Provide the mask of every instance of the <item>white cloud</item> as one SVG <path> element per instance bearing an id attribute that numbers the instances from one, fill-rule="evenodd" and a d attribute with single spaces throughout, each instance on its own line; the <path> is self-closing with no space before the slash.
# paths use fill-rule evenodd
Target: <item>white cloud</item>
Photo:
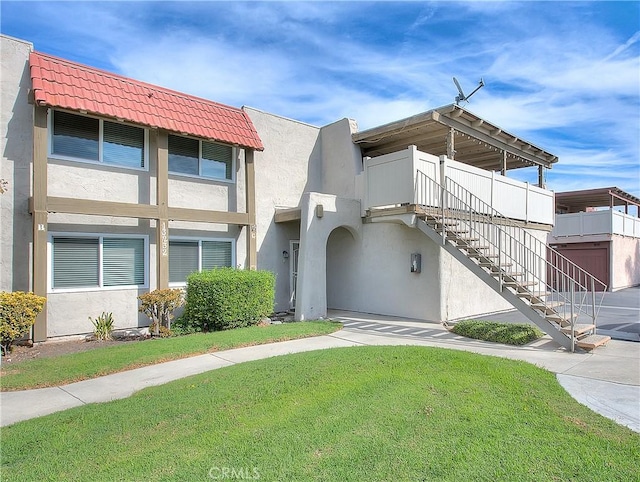
<path id="1" fill-rule="evenodd" d="M 638 87 L 640 31 L 620 33 L 618 26 L 593 13 L 606 3 L 462 2 L 361 3 L 357 2 L 159 2 L 117 3 L 49 2 L 13 18 L 33 25 L 33 32 L 59 55 L 72 52 L 75 59 L 146 81 L 235 106 L 246 105 L 318 125 L 329 123 L 343 117 L 355 118 L 362 130 L 453 102 L 457 92 L 450 77 L 457 76 L 468 94 L 483 76 L 487 85 L 472 98 L 467 108 L 512 133 L 526 138 L 560 157 L 560 163 L 549 173 L 550 183 L 625 184 L 623 188 L 640 195 L 639 172 L 640 97 Z M 629 8 L 627 3 L 611 7 Z"/>

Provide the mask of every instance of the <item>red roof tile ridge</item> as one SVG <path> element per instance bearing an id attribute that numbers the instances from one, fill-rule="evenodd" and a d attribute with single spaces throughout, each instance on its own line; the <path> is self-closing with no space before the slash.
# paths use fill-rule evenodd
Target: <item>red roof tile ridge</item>
<path id="1" fill-rule="evenodd" d="M 49 54 L 36 51 L 30 53 L 36 57 L 41 57 L 50 61 L 59 63 L 68 66 L 119 80 L 135 85 L 148 88 L 159 92 L 168 94 L 185 99 L 189 99 L 232 111 L 238 113 L 245 114 L 242 109 L 217 102 L 201 97 L 196 96 L 173 90 L 168 88 L 138 80 L 98 68 L 75 62 Z"/>

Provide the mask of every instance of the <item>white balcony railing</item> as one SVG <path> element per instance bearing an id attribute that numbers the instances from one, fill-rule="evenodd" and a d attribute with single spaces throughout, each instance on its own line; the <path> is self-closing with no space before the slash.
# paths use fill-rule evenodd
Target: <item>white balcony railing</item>
<path id="1" fill-rule="evenodd" d="M 365 186 L 364 203 L 367 209 L 406 204 L 415 204 L 419 198 L 424 203 L 424 193 L 420 193 L 416 176 L 419 171 L 441 186 L 447 177 L 466 189 L 484 203 L 509 218 L 524 221 L 552 225 L 554 220 L 554 196 L 553 192 L 488 171 L 448 159 L 444 156 L 438 157 L 417 150 L 416 146 L 410 146 L 404 150 L 373 158 L 365 158 L 364 164 Z M 438 206 L 438 199 L 426 200 L 432 206 Z"/>
<path id="2" fill-rule="evenodd" d="M 611 209 L 606 209 L 597 211 L 562 214 L 556 216 L 556 223 L 551 234 L 555 238 L 573 236 L 606 235 L 616 234 L 626 236 L 640 238 L 640 218 L 636 217 Z"/>

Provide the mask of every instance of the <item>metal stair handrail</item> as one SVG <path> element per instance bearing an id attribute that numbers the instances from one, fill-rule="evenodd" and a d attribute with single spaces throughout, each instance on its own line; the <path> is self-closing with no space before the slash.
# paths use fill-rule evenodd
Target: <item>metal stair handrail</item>
<path id="1" fill-rule="evenodd" d="M 489 257 L 495 265 L 488 269 L 497 269 L 501 291 L 505 283 L 520 291 L 524 285 L 533 296 L 531 303 L 539 307 L 544 306 L 545 314 L 558 314 L 558 320 L 570 320 L 572 329 L 571 338 L 575 340 L 573 328 L 581 316 L 591 318 L 591 324 L 596 325 L 598 312 L 602 301 L 596 302 L 596 287 L 606 290 L 606 285 L 508 218 L 448 177 L 444 187 L 418 169 L 415 190 L 415 203 L 442 217 L 442 242 L 446 242 L 446 225 L 460 224 L 483 250 L 485 260 Z M 510 274 L 517 273 L 520 288 L 515 286 L 514 278 Z"/>

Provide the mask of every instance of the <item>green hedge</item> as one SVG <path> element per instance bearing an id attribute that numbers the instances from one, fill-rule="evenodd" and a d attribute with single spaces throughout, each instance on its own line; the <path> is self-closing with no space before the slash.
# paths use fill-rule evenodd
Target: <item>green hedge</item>
<path id="1" fill-rule="evenodd" d="M 259 271 L 239 270 L 232 268 L 220 268 L 188 275 L 187 282 L 185 311 L 177 324 L 188 331 L 214 331 L 255 325 L 263 318 L 273 312 L 275 293 L 275 277 L 273 273 L 268 271 Z"/>
<path id="2" fill-rule="evenodd" d="M 455 324 L 451 331 L 459 335 L 471 338 L 514 345 L 524 345 L 542 337 L 544 334 L 534 326 L 525 324 L 502 323 L 476 320 L 466 320 Z"/>

